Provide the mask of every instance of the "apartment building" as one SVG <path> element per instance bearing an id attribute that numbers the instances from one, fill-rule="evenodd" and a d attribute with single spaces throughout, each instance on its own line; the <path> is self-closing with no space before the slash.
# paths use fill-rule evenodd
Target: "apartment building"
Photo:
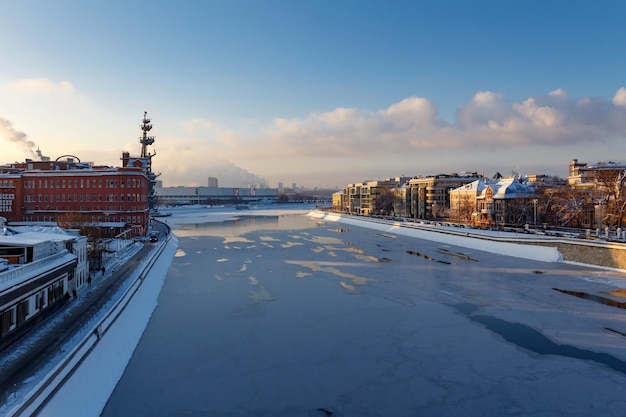
<path id="1" fill-rule="evenodd" d="M 451 206 L 450 195 L 450 191 L 481 178 L 477 173 L 463 173 L 459 174 L 453 173 L 451 174 L 442 174 L 433 176 L 412 178 L 408 181 L 406 193 L 406 197 L 407 216 L 416 219 L 423 219 L 434 220 L 446 216 Z"/>
<path id="2" fill-rule="evenodd" d="M 579 162 L 578 159 L 573 159 L 568 168 L 568 174 L 567 181 L 570 186 L 574 188 L 585 188 L 592 189 L 598 187 L 598 178 L 604 175 L 614 176 L 622 181 L 626 178 L 626 164 L 617 163 L 612 161 L 608 162 L 599 162 L 590 165 L 586 163 Z"/>
<path id="3" fill-rule="evenodd" d="M 395 209 L 393 201 L 397 199 L 397 190 L 411 178 L 408 177 L 396 177 L 383 180 L 369 181 L 358 183 L 349 184 L 343 191 L 343 198 L 333 197 L 333 203 L 341 201 L 341 211 L 351 214 L 363 215 L 388 214 Z M 395 199 L 391 196 L 396 195 Z"/>

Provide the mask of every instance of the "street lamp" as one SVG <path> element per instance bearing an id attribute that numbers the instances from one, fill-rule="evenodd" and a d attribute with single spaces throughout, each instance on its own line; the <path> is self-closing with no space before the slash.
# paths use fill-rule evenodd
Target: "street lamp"
<path id="1" fill-rule="evenodd" d="M 534 211 L 533 210 L 534 219 L 534 223 L 536 229 L 537 219 L 537 204 L 538 200 L 536 199 L 531 200 L 533 201 Z"/>

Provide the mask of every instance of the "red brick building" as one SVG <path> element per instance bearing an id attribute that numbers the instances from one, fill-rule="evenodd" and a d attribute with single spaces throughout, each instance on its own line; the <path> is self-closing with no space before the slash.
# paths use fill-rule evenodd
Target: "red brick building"
<path id="1" fill-rule="evenodd" d="M 5 217 L 10 223 L 23 222 L 54 222 L 75 227 L 86 224 L 101 229 L 101 237 L 113 237 L 125 232 L 127 237 L 146 234 L 149 220 L 149 183 L 148 174 L 140 159 L 134 159 L 129 166 L 120 167 L 94 166 L 74 161 L 69 157 L 66 161 L 29 161 L 0 166 L 0 216 Z"/>

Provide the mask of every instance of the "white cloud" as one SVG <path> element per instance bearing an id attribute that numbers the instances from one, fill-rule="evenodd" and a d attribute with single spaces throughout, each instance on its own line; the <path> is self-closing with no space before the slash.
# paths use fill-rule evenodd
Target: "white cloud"
<path id="1" fill-rule="evenodd" d="M 409 97 L 380 110 L 364 110 L 353 108 L 339 108 L 320 114 L 312 114 L 302 119 L 275 119 L 268 125 L 256 130 L 230 130 L 207 121 L 192 121 L 193 126 L 204 128 L 193 132 L 196 139 L 210 141 L 212 151 L 227 160 L 236 161 L 241 166 L 261 166 L 260 161 L 276 170 L 288 160 L 309 161 L 333 165 L 340 165 L 343 158 L 360 158 L 364 163 L 388 156 L 404 157 L 409 154 L 458 150 L 494 149 L 513 146 L 522 147 L 535 146 L 563 146 L 600 143 L 616 136 L 626 137 L 626 111 L 621 107 L 612 106 L 605 99 L 589 98 L 571 99 L 566 91 L 558 89 L 543 96 L 531 97 L 519 103 L 509 103 L 498 92 L 480 91 L 459 110 L 455 121 L 451 123 L 439 119 L 436 108 L 429 100 L 419 97 Z M 623 97 L 626 101 L 626 90 L 620 89 L 613 101 L 618 104 Z"/>
<path id="2" fill-rule="evenodd" d="M 54 82 L 46 78 L 37 78 L 35 79 L 26 79 L 14 81 L 8 84 L 9 88 L 18 92 L 39 93 L 47 94 L 54 93 L 76 92 L 73 86 L 69 81 Z"/>
<path id="3" fill-rule="evenodd" d="M 410 97 L 390 106 L 386 109 L 379 111 L 380 115 L 385 119 L 392 120 L 405 126 L 410 126 L 416 123 L 424 125 L 428 125 L 434 123 L 437 113 L 435 107 L 426 99 L 418 97 Z"/>
<path id="4" fill-rule="evenodd" d="M 564 119 L 564 115 L 560 111 L 553 107 L 538 105 L 535 99 L 529 98 L 521 104 L 514 104 L 513 107 L 518 113 L 528 119 L 534 126 L 550 128 L 556 127 L 562 124 Z"/>
<path id="5" fill-rule="evenodd" d="M 556 97 L 560 98 L 567 99 L 569 98 L 569 94 L 564 90 L 560 88 L 558 88 L 548 93 L 549 96 Z"/>
<path id="6" fill-rule="evenodd" d="M 506 118 L 509 112 L 501 94 L 488 91 L 480 91 L 474 95 L 471 101 L 462 107 L 457 113 L 457 117 L 456 124 L 464 130 L 469 130 L 476 127 L 493 125 Z"/>
<path id="7" fill-rule="evenodd" d="M 615 106 L 622 107 L 626 108 L 626 89 L 622 86 L 616 93 L 614 96 L 612 101 Z"/>
<path id="8" fill-rule="evenodd" d="M 479 106 L 484 107 L 492 107 L 497 105 L 501 102 L 502 98 L 500 94 L 487 91 L 481 91 L 476 93 L 472 101 L 474 103 Z"/>

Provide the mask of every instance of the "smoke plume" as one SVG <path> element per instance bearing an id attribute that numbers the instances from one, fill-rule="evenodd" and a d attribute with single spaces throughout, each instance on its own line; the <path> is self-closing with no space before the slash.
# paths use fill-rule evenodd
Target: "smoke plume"
<path id="1" fill-rule="evenodd" d="M 29 154 L 29 156 L 35 156 L 35 152 L 34 150 L 36 146 L 34 142 L 28 139 L 26 134 L 20 131 L 15 130 L 10 122 L 6 119 L 0 118 L 0 136 L 4 137 L 11 142 L 15 143 L 22 147 L 23 150 Z"/>

